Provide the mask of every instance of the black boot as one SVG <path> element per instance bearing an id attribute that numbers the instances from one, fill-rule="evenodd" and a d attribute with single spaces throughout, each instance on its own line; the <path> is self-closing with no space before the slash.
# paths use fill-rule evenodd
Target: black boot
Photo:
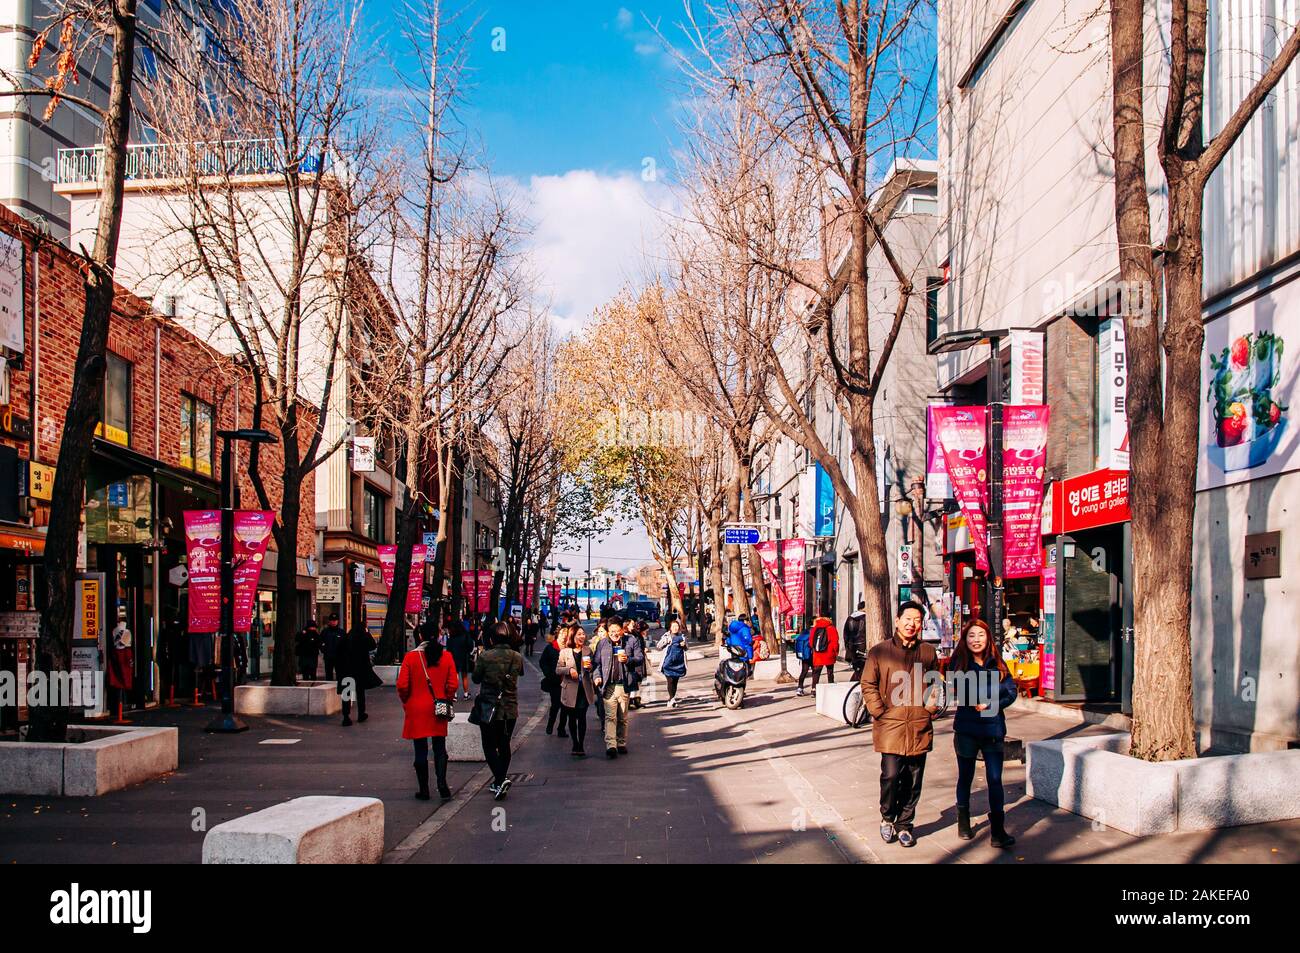
<path id="1" fill-rule="evenodd" d="M 429 781 L 429 770 L 427 762 L 416 762 L 414 766 L 419 786 L 419 788 L 415 795 L 416 799 L 425 800 L 430 800 Z"/>
<path id="2" fill-rule="evenodd" d="M 958 838 L 969 841 L 973 839 L 973 835 L 970 823 L 970 815 L 969 808 L 957 807 Z"/>
<path id="3" fill-rule="evenodd" d="M 991 844 L 998 848 L 1009 848 L 1015 844 L 1015 838 L 1007 833 L 1004 827 L 1004 815 L 1000 812 L 989 814 L 991 835 Z"/>

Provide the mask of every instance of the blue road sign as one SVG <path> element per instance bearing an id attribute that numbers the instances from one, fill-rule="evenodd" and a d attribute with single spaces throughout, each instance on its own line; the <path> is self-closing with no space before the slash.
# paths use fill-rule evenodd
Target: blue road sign
<path id="1" fill-rule="evenodd" d="M 107 495 L 109 505 L 117 507 L 125 507 L 130 505 L 127 482 L 116 482 L 109 484 Z"/>
<path id="2" fill-rule="evenodd" d="M 724 533 L 724 544 L 729 545 L 756 545 L 760 540 L 760 530 L 756 527 L 748 528 L 725 528 Z"/>
<path id="3" fill-rule="evenodd" d="M 436 547 L 437 539 L 437 532 L 424 532 L 422 538 L 423 545 L 424 545 L 430 549 Z"/>

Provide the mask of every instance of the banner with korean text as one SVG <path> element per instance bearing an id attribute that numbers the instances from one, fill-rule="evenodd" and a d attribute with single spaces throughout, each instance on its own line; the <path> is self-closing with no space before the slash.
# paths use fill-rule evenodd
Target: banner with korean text
<path id="1" fill-rule="evenodd" d="M 183 513 L 187 548 L 188 592 L 188 630 L 193 633 L 216 633 L 220 627 L 220 538 L 221 514 L 219 510 L 187 511 Z"/>
<path id="2" fill-rule="evenodd" d="M 791 603 L 782 578 L 779 573 L 778 552 L 778 543 L 771 540 L 758 543 L 755 547 L 763 568 L 765 581 L 768 585 L 769 590 L 776 593 L 778 605 L 778 610 L 782 615 L 789 614 L 792 610 Z"/>
<path id="3" fill-rule="evenodd" d="M 234 533 L 234 631 L 240 633 L 245 633 L 251 630 L 253 610 L 257 587 L 274 525 L 275 514 L 270 511 L 248 511 L 238 510 L 233 513 Z"/>
<path id="4" fill-rule="evenodd" d="M 986 514 L 988 500 L 987 471 L 987 406 L 934 406 L 931 411 L 938 441 L 944 455 L 947 474 L 967 524 L 975 548 L 977 569 L 988 570 Z"/>
<path id="5" fill-rule="evenodd" d="M 1004 577 L 1011 578 L 1039 575 L 1043 568 L 1042 529 L 1043 489 L 1050 408 L 1045 405 L 1005 406 L 1003 426 Z"/>
<path id="6" fill-rule="evenodd" d="M 404 612 L 411 614 L 417 614 L 421 612 L 424 580 L 424 565 L 428 548 L 422 544 L 413 545 L 409 578 Z M 395 572 L 397 547 L 393 545 L 382 545 L 377 547 L 381 565 L 381 572 L 385 586 L 391 597 Z"/>

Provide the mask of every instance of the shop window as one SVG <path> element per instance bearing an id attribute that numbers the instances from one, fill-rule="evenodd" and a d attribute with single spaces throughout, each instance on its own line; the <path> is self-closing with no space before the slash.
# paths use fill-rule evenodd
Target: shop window
<path id="1" fill-rule="evenodd" d="M 385 543 L 385 498 L 380 494 L 366 485 L 363 489 L 363 533 L 366 537 L 379 544 Z"/>
<path id="2" fill-rule="evenodd" d="M 131 409 L 132 401 L 132 364 L 114 353 L 108 352 L 101 408 L 101 421 L 96 427 L 96 435 L 123 446 L 130 446 Z"/>
<path id="3" fill-rule="evenodd" d="M 213 430 L 214 410 L 213 406 L 190 395 L 181 394 L 180 466 L 209 477 L 213 475 L 214 435 Z"/>
<path id="4" fill-rule="evenodd" d="M 927 277 L 926 286 L 926 339 L 927 347 L 935 341 L 939 334 L 939 295 L 944 282 L 943 277 Z"/>

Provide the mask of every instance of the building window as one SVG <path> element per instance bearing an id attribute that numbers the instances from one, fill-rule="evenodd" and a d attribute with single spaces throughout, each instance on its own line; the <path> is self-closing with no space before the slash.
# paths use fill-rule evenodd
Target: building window
<path id="1" fill-rule="evenodd" d="M 385 498 L 379 493 L 365 485 L 363 489 L 363 533 L 366 537 L 379 544 L 385 543 Z"/>
<path id="2" fill-rule="evenodd" d="M 927 347 L 935 341 L 939 334 L 939 295 L 944 282 L 942 277 L 931 276 L 926 279 L 926 339 Z"/>
<path id="3" fill-rule="evenodd" d="M 181 394 L 181 407 L 180 466 L 208 477 L 213 476 L 213 430 L 214 410 L 213 406 L 190 395 Z"/>
<path id="4" fill-rule="evenodd" d="M 123 446 L 130 446 L 131 407 L 132 401 L 132 364 L 112 352 L 108 352 L 102 401 L 101 421 L 96 428 L 96 435 Z"/>

